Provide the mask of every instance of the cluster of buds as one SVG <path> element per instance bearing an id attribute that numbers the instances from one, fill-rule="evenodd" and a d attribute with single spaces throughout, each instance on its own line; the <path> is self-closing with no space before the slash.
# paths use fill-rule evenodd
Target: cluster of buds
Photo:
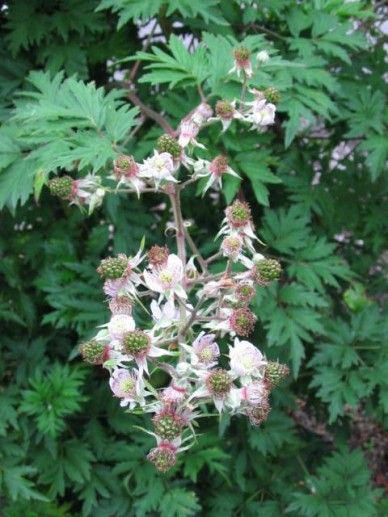
<path id="1" fill-rule="evenodd" d="M 181 209 L 180 194 L 189 185 L 206 177 L 203 193 L 211 188 L 220 189 L 224 175 L 239 176 L 232 167 L 230 158 L 223 152 L 207 160 L 195 157 L 196 147 L 204 147 L 197 140 L 200 130 L 215 120 L 220 120 L 225 131 L 233 119 L 245 121 L 258 128 L 273 122 L 276 93 L 272 88 L 261 92 L 252 89 L 252 102 L 218 100 L 214 110 L 204 101 L 181 121 L 176 136 L 163 135 L 158 139 L 153 154 L 139 164 L 133 156 L 119 155 L 114 162 L 110 178 L 116 185 L 115 192 L 160 192 L 167 195 L 172 205 L 173 221 L 168 223 L 176 238 L 176 253 L 166 246 L 154 245 L 146 249 L 143 241 L 134 257 L 121 254 L 103 259 L 97 269 L 102 281 L 111 316 L 91 340 L 81 345 L 80 352 L 86 362 L 104 367 L 109 372 L 109 386 L 113 396 L 119 399 L 120 405 L 130 410 L 142 411 L 151 416 L 152 427 L 146 431 L 155 438 L 155 446 L 147 456 L 159 471 L 165 472 L 176 464 L 178 454 L 194 444 L 199 418 L 205 407 L 213 404 L 218 412 L 246 416 L 253 425 L 260 425 L 267 417 L 270 410 L 269 394 L 289 372 L 287 366 L 268 360 L 256 345 L 254 334 L 257 317 L 252 309 L 257 290 L 278 279 L 281 273 L 280 263 L 275 258 L 266 258 L 255 249 L 262 244 L 256 235 L 251 208 L 246 201 L 238 199 L 226 207 L 217 237 L 220 250 L 210 257 L 202 257 L 189 233 L 189 223 L 185 221 Z M 82 180 L 73 180 L 67 176 L 50 180 L 49 187 L 52 193 L 73 203 L 94 205 L 103 191 L 99 177 L 89 175 Z M 239 47 L 234 53 L 236 71 L 244 76 L 244 83 L 253 73 L 250 51 Z M 167 373 L 169 379 L 164 386 L 153 386 L 153 372 L 159 369 Z M 136 321 L 136 306 L 141 307 L 150 318 Z M 261 53 L 257 62 L 264 63 L 269 57 Z"/>

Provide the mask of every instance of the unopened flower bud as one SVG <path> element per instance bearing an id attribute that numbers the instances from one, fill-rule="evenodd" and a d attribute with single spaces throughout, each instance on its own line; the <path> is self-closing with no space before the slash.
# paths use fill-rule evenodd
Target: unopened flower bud
<path id="1" fill-rule="evenodd" d="M 167 246 L 163 246 L 163 247 L 157 245 L 153 245 L 148 252 L 148 260 L 150 264 L 150 265 L 159 267 L 165 265 L 167 262 L 168 257 L 170 253 L 170 252 Z"/>
<path id="2" fill-rule="evenodd" d="M 222 155 L 219 155 L 210 162 L 209 167 L 210 172 L 214 175 L 218 177 L 220 177 L 228 171 L 228 158 Z"/>
<path id="3" fill-rule="evenodd" d="M 102 260 L 97 270 L 98 274 L 104 279 L 117 279 L 122 277 L 128 266 L 128 259 L 123 255 L 116 257 L 109 257 Z"/>
<path id="4" fill-rule="evenodd" d="M 250 222 L 251 218 L 251 211 L 248 203 L 237 200 L 233 202 L 233 204 L 226 208 L 225 213 L 228 221 L 230 225 L 234 228 L 239 228 L 243 227 Z"/>
<path id="5" fill-rule="evenodd" d="M 140 358 L 146 356 L 151 346 L 151 341 L 149 336 L 144 332 L 140 330 L 135 330 L 125 334 L 122 341 L 124 350 L 125 352 L 134 357 Z"/>
<path id="6" fill-rule="evenodd" d="M 265 50 L 261 50 L 263 51 L 258 52 L 257 56 L 257 60 L 258 62 L 263 64 L 267 62 L 269 62 L 268 61 L 270 57 L 267 51 Z"/>
<path id="7" fill-rule="evenodd" d="M 238 308 L 233 311 L 229 319 L 229 323 L 231 328 L 237 335 L 242 336 L 248 336 L 253 332 L 255 325 L 256 320 L 256 316 L 246 307 L 241 307 L 243 308 Z"/>
<path id="8" fill-rule="evenodd" d="M 282 270 L 281 265 L 277 260 L 273 259 L 263 259 L 256 263 L 257 272 L 259 276 L 259 279 L 266 281 L 271 281 L 275 280 L 279 278 Z"/>
<path id="9" fill-rule="evenodd" d="M 215 109 L 216 115 L 220 118 L 224 120 L 229 120 L 233 118 L 235 110 L 232 104 L 228 101 L 223 100 L 219 100 L 216 104 Z"/>
<path id="10" fill-rule="evenodd" d="M 227 370 L 220 368 L 216 368 L 218 369 L 211 370 L 206 380 L 206 385 L 209 391 L 213 396 L 218 397 L 222 397 L 229 393 L 232 383 L 232 379 Z"/>
<path id="11" fill-rule="evenodd" d="M 114 170 L 115 176 L 119 179 L 123 177 L 130 178 L 136 177 L 139 171 L 139 167 L 132 156 L 120 155 L 114 162 Z"/>
<path id="12" fill-rule="evenodd" d="M 158 436 L 164 439 L 168 440 L 172 440 L 180 435 L 182 431 L 184 425 L 184 421 L 182 417 L 173 410 L 169 409 L 164 409 L 158 414 L 154 416 L 153 421 L 155 432 Z"/>
<path id="13" fill-rule="evenodd" d="M 289 369 L 287 365 L 281 364 L 277 362 L 268 362 L 266 366 L 265 371 L 264 378 L 271 387 L 277 386 L 285 377 L 289 375 Z"/>
<path id="14" fill-rule="evenodd" d="M 270 103 L 276 104 L 280 101 L 281 97 L 280 93 L 279 92 L 276 88 L 272 87 L 268 87 L 264 92 L 264 96 L 266 100 Z"/>
<path id="15" fill-rule="evenodd" d="M 61 177 L 51 179 L 48 183 L 48 186 L 51 194 L 62 199 L 69 199 L 71 196 L 73 188 L 73 181 L 74 181 L 71 177 L 66 175 Z"/>
<path id="16" fill-rule="evenodd" d="M 174 159 L 178 159 L 181 157 L 182 149 L 177 140 L 171 136 L 167 134 L 160 136 L 157 142 L 157 150 L 161 153 L 166 152 L 170 154 Z"/>
<path id="17" fill-rule="evenodd" d="M 159 444 L 159 446 L 151 450 L 147 457 L 147 459 L 155 465 L 156 469 L 162 472 L 166 472 L 172 468 L 176 463 L 176 447 L 168 441 L 164 441 Z"/>
<path id="18" fill-rule="evenodd" d="M 81 344 L 79 348 L 81 356 L 85 362 L 95 365 L 99 365 L 103 364 L 107 357 L 108 347 L 102 343 L 95 340 L 91 340 Z"/>

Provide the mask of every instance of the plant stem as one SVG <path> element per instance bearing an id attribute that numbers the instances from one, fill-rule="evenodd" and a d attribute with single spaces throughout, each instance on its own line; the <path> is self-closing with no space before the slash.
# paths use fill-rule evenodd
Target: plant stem
<path id="1" fill-rule="evenodd" d="M 196 245 L 189 233 L 188 228 L 184 225 L 185 237 L 187 242 L 192 251 L 197 258 L 203 272 L 205 275 L 207 272 L 207 265 L 199 250 Z"/>

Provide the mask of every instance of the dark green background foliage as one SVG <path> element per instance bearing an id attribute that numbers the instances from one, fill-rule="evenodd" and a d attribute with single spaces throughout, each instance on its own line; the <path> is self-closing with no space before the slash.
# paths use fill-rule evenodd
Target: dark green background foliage
<path id="1" fill-rule="evenodd" d="M 0 3 L 1 58 L 0 63 L 0 203 L 1 207 L 0 272 L 2 287 L 0 298 L 0 507 L 3 516 L 195 516 L 361 516 L 388 515 L 388 506 L 383 496 L 388 462 L 384 452 L 388 405 L 388 357 L 383 310 L 386 221 L 382 207 L 386 200 L 384 127 L 382 2 L 327 0 L 302 1 L 276 0 L 11 0 Z M 269 49 L 271 60 L 256 73 L 251 84 L 263 88 L 274 85 L 282 94 L 275 126 L 261 136 L 234 123 L 223 138 L 214 125 L 201 133 L 209 157 L 222 152 L 232 156 L 232 166 L 244 179 L 242 191 L 252 207 L 259 234 L 268 247 L 266 253 L 281 260 L 285 271 L 279 283 L 261 290 L 254 307 L 260 321 L 253 341 L 269 356 L 290 364 L 292 375 L 273 395 L 271 418 L 259 429 L 249 427 L 244 419 L 220 422 L 215 418 L 204 423 L 197 445 L 182 457 L 170 475 L 161 476 L 144 458 L 153 441 L 134 427 L 143 424 L 143 416 L 126 414 L 110 394 L 105 370 L 84 367 L 77 353 L 77 344 L 108 318 L 95 268 L 101 258 L 116 252 L 135 252 L 144 234 L 147 244 L 164 242 L 163 227 L 170 216 L 155 197 L 143 199 L 107 197 L 102 208 L 89 217 L 49 196 L 44 185 L 49 176 L 66 171 L 76 177 L 91 171 L 108 172 L 117 151 L 133 153 L 138 161 L 151 151 L 162 130 L 153 120 L 143 119 L 112 81 L 115 70 L 131 70 L 134 56 L 141 62 L 136 81 L 138 97 L 157 112 L 162 111 L 173 126 L 199 102 L 198 83 L 212 102 L 238 94 L 238 80 L 225 81 L 232 64 L 231 50 L 238 40 L 254 51 Z M 205 254 L 215 252 L 214 237 L 225 207 L 241 186 L 234 180 L 225 183 L 224 196 L 212 203 L 201 201 L 194 190 L 185 195 L 183 206 L 186 219 L 195 218 L 194 234 Z M 159 18 L 154 45 L 141 53 L 148 31 L 138 31 L 139 23 Z"/>

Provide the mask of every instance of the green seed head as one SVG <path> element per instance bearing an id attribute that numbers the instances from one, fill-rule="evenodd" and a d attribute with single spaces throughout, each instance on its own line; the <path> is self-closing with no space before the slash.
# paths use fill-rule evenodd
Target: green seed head
<path id="1" fill-rule="evenodd" d="M 248 203 L 237 200 L 233 202 L 233 204 L 226 208 L 225 213 L 228 221 L 231 226 L 235 228 L 243 227 L 250 221 L 251 217 L 251 211 Z"/>
<path id="2" fill-rule="evenodd" d="M 182 430 L 183 424 L 181 417 L 172 412 L 170 413 L 164 413 L 157 415 L 153 418 L 154 429 L 156 434 L 162 438 L 168 440 L 172 440 L 180 435 Z"/>
<path id="3" fill-rule="evenodd" d="M 281 265 L 277 260 L 273 259 L 262 259 L 264 260 L 259 260 L 256 264 L 257 271 L 260 279 L 267 281 L 271 281 L 275 280 L 279 278 L 282 270 Z"/>
<path id="4" fill-rule="evenodd" d="M 266 366 L 264 379 L 268 382 L 271 387 L 277 386 L 285 377 L 289 375 L 289 369 L 287 365 L 281 364 L 277 362 L 268 362 Z"/>
<path id="5" fill-rule="evenodd" d="M 166 472 L 174 466 L 176 462 L 176 452 L 174 448 L 170 446 L 166 445 L 161 445 L 154 449 L 148 454 L 147 459 L 152 463 L 153 463 L 157 470 L 161 472 Z"/>
<path id="6" fill-rule="evenodd" d="M 123 347 L 126 353 L 135 357 L 144 357 L 148 353 L 150 346 L 150 337 L 144 332 L 140 330 L 135 330 L 125 334 L 123 338 Z"/>
<path id="7" fill-rule="evenodd" d="M 234 112 L 235 111 L 232 104 L 228 101 L 223 100 L 219 100 L 216 104 L 215 109 L 216 115 L 221 118 L 224 119 L 228 120 L 233 118 Z"/>
<path id="8" fill-rule="evenodd" d="M 84 361 L 90 364 L 96 365 L 103 364 L 105 356 L 106 349 L 105 345 L 95 340 L 91 340 L 81 344 L 79 348 L 82 357 Z"/>
<path id="9" fill-rule="evenodd" d="M 221 397 L 229 393 L 232 384 L 232 380 L 229 374 L 226 370 L 221 368 L 218 368 L 211 371 L 206 381 L 207 388 L 213 396 Z"/>
<path id="10" fill-rule="evenodd" d="M 157 150 L 160 152 L 168 152 L 172 157 L 176 159 L 180 158 L 182 150 L 181 146 L 179 144 L 172 136 L 165 134 L 158 138 L 157 144 Z"/>
<path id="11" fill-rule="evenodd" d="M 235 57 L 236 61 L 238 61 L 242 62 L 246 61 L 250 58 L 251 54 L 250 50 L 245 47 L 238 47 L 233 50 L 234 59 Z"/>
<path id="12" fill-rule="evenodd" d="M 257 426 L 258 426 L 264 422 L 267 418 L 271 408 L 268 402 L 269 401 L 264 401 L 258 406 L 254 406 L 250 407 L 247 411 L 247 415 L 252 425 Z"/>
<path id="13" fill-rule="evenodd" d="M 109 257 L 102 260 L 97 270 L 100 276 L 104 279 L 117 279 L 122 277 L 128 266 L 128 259 L 122 255 L 118 257 Z"/>
<path id="14" fill-rule="evenodd" d="M 276 104 L 280 101 L 281 97 L 280 93 L 279 92 L 276 88 L 272 87 L 268 87 L 264 92 L 264 96 L 267 101 L 271 103 Z"/>
<path id="15" fill-rule="evenodd" d="M 72 191 L 73 179 L 69 176 L 62 176 L 64 177 L 54 178 L 48 182 L 48 186 L 51 194 L 62 199 L 69 199 L 71 195 Z"/>

